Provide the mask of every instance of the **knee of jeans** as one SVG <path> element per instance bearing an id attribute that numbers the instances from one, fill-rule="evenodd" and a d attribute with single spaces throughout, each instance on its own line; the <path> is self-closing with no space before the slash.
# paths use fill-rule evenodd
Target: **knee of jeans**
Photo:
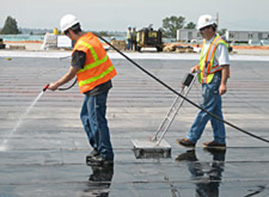
<path id="1" fill-rule="evenodd" d="M 82 122 L 86 122 L 87 121 L 89 117 L 87 113 L 84 112 L 86 111 L 81 111 L 80 116 L 80 118 Z"/>

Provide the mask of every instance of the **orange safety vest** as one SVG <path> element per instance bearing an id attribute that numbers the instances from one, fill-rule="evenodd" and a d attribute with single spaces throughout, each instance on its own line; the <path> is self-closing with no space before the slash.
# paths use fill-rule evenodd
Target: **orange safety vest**
<path id="1" fill-rule="evenodd" d="M 91 90 L 97 86 L 106 82 L 113 78 L 117 74 L 116 70 L 108 56 L 106 52 L 98 38 L 93 34 L 89 32 L 80 37 L 77 41 L 74 47 L 73 51 L 83 51 L 86 55 L 85 66 L 76 73 L 79 87 L 81 94 Z"/>
<path id="2" fill-rule="evenodd" d="M 207 84 L 211 82 L 214 76 L 214 73 L 221 70 L 223 68 L 219 65 L 213 66 L 215 53 L 217 46 L 221 43 L 225 45 L 228 49 L 228 46 L 226 42 L 219 36 L 217 35 L 211 43 L 205 55 L 204 53 L 205 39 L 203 42 L 201 54 L 199 64 L 199 68 L 200 72 L 198 76 L 199 82 Z"/>

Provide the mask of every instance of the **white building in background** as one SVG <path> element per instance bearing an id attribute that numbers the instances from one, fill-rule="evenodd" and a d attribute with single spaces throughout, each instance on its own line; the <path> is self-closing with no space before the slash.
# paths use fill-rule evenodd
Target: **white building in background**
<path id="1" fill-rule="evenodd" d="M 269 31 L 226 31 L 225 38 L 229 43 L 249 43 L 252 41 L 257 41 L 259 42 L 263 40 L 269 40 Z M 178 41 L 191 42 L 201 43 L 202 39 L 203 39 L 199 31 L 195 29 L 178 29 L 177 32 L 177 39 Z"/>
<path id="2" fill-rule="evenodd" d="M 203 39 L 199 31 L 195 29 L 178 29 L 177 32 L 177 38 L 175 38 L 179 41 L 190 42 L 197 42 L 202 40 Z"/>
<path id="3" fill-rule="evenodd" d="M 249 43 L 250 41 L 254 41 L 269 40 L 269 31 L 226 31 L 225 37 L 227 40 L 228 41 L 232 43 Z"/>

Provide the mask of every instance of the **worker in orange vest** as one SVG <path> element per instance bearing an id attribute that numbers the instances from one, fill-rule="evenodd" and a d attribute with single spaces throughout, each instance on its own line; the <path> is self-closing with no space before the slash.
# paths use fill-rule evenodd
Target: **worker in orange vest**
<path id="1" fill-rule="evenodd" d="M 110 59 L 98 38 L 90 32 L 84 34 L 81 29 L 80 22 L 73 14 L 67 14 L 60 19 L 61 31 L 73 41 L 76 41 L 72 54 L 72 62 L 68 72 L 61 78 L 57 81 L 49 85 L 48 89 L 53 91 L 73 78 L 77 76 L 78 85 L 81 93 L 85 94 L 85 98 L 82 106 L 81 115 L 81 120 L 88 138 L 89 142 L 93 149 L 91 153 L 87 157 L 87 164 L 92 166 L 97 165 L 113 164 L 114 155 L 112 146 L 111 144 L 109 130 L 106 117 L 106 105 L 108 93 L 112 86 L 111 80 L 117 73 Z"/>

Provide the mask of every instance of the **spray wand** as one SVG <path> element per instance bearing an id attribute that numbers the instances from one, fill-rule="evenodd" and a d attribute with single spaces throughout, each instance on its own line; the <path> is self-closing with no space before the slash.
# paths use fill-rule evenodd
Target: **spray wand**
<path id="1" fill-rule="evenodd" d="M 44 89 L 43 87 L 43 92 L 44 92 L 48 89 L 49 85 L 48 83 L 47 85 L 45 85 Z"/>

